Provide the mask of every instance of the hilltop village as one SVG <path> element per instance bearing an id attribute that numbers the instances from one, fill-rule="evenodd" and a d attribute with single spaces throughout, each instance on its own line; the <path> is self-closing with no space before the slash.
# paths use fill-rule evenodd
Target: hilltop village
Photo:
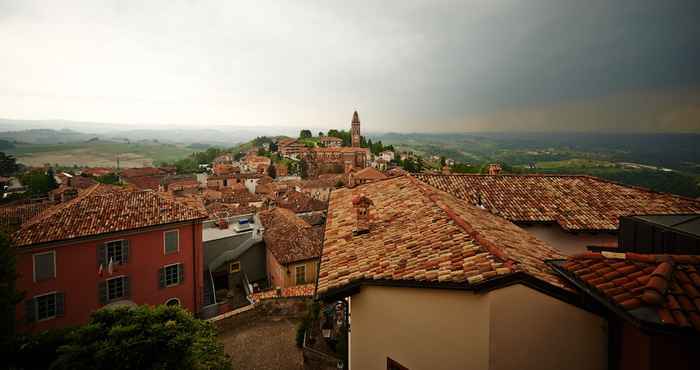
<path id="1" fill-rule="evenodd" d="M 17 288 L 26 293 L 14 312 L 17 331 L 31 333 L 85 324 L 95 310 L 105 307 L 162 305 L 182 307 L 197 317 L 222 324 L 246 315 L 275 315 L 302 307 L 304 317 L 298 333 L 307 368 L 400 369 L 606 369 L 692 368 L 697 363 L 700 326 L 700 201 L 581 175 L 505 174 L 498 164 L 489 165 L 485 174 L 452 174 L 447 160 L 440 171 L 416 172 L 404 165 L 411 156 L 388 147 L 377 150 L 363 140 L 358 112 L 353 113 L 348 138 L 302 132 L 299 138 L 268 139 L 242 152 L 223 153 L 202 166 L 197 175 L 181 174 L 172 166 L 116 169 L 87 167 L 73 172 L 50 173 L 55 186 L 45 197 L 24 198 L 0 206 L 0 226 L 10 234 L 17 261 Z"/>

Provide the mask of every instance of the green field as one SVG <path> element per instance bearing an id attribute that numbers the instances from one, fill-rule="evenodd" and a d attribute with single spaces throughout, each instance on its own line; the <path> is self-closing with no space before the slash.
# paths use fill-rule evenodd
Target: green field
<path id="1" fill-rule="evenodd" d="M 106 141 L 94 141 L 83 143 L 59 144 L 19 144 L 14 148 L 5 150 L 9 154 L 15 155 L 19 163 L 31 166 L 40 166 L 44 164 L 57 164 L 61 166 L 97 166 L 116 167 L 118 158 L 121 167 L 134 167 L 149 166 L 159 162 L 169 162 L 184 158 L 195 150 L 184 145 L 168 144 L 153 142 L 122 143 Z"/>

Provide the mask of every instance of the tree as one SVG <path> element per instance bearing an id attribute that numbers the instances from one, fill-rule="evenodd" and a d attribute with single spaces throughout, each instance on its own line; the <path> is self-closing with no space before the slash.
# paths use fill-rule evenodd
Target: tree
<path id="1" fill-rule="evenodd" d="M 140 306 L 136 308 L 123 307 L 112 309 L 102 309 L 94 312 L 88 324 L 77 328 L 68 335 L 66 344 L 58 348 L 59 358 L 52 364 L 52 369 L 175 369 L 231 369 L 230 360 L 223 350 L 223 346 L 217 342 L 216 330 L 212 324 L 195 318 L 182 308 L 166 306 Z"/>
<path id="2" fill-rule="evenodd" d="M 120 179 L 118 175 L 114 173 L 110 173 L 105 175 L 96 177 L 95 179 L 96 181 L 104 184 L 117 185 L 120 183 Z"/>
<path id="3" fill-rule="evenodd" d="M 16 160 L 12 155 L 7 155 L 0 151 L 0 176 L 10 176 L 15 174 L 19 170 L 19 166 L 17 165 Z"/>
<path id="4" fill-rule="evenodd" d="M 312 135 L 311 131 L 307 129 L 304 129 L 300 131 L 300 133 L 299 138 L 301 139 L 312 138 L 313 135 Z"/>
<path id="5" fill-rule="evenodd" d="M 321 131 L 319 131 L 318 136 L 320 137 L 324 136 L 324 133 Z"/>
<path id="6" fill-rule="evenodd" d="M 0 231 L 0 327 L 0 343 L 3 343 L 14 336 L 15 318 L 15 307 L 22 299 L 23 295 L 16 290 L 16 280 L 18 276 L 16 272 L 16 262 L 15 253 L 11 248 L 10 241 L 8 237 L 4 232 Z"/>
<path id="7" fill-rule="evenodd" d="M 274 179 L 278 176 L 277 175 L 276 168 L 274 164 L 271 164 L 268 168 L 267 172 L 270 177 Z"/>
<path id="8" fill-rule="evenodd" d="M 49 176 L 40 170 L 37 170 L 26 173 L 21 176 L 20 180 L 24 186 L 26 186 L 30 195 L 35 196 L 45 195 L 51 190 L 55 189 L 55 179 L 53 179 L 53 176 Z"/>
<path id="9" fill-rule="evenodd" d="M 303 179 L 309 178 L 308 177 L 308 175 L 309 165 L 305 159 L 302 159 L 299 163 L 299 176 Z"/>
<path id="10" fill-rule="evenodd" d="M 55 172 L 53 168 L 54 167 L 49 167 L 46 174 L 47 178 L 47 182 L 48 184 L 49 190 L 55 189 L 59 186 L 58 185 L 55 178 Z"/>

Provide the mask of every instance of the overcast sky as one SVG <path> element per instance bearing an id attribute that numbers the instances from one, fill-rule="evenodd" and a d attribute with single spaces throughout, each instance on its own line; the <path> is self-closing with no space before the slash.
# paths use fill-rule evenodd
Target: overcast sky
<path id="1" fill-rule="evenodd" d="M 60 119 L 138 124 L 142 127 L 192 126 L 273 126 L 323 128 L 348 126 L 354 109 L 359 110 L 364 131 L 476 131 L 520 130 L 700 131 L 700 0 L 603 0 L 343 1 L 238 2 L 234 1 L 54 1 L 0 0 L 0 117 L 20 119 Z"/>

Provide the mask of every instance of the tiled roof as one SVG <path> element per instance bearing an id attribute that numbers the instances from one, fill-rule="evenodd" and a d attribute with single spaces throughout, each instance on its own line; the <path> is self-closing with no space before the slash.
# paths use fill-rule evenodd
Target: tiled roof
<path id="1" fill-rule="evenodd" d="M 74 187 L 80 190 L 84 190 L 89 188 L 93 186 L 98 183 L 93 178 L 84 176 L 74 176 L 68 181 L 70 185 L 70 186 Z"/>
<path id="2" fill-rule="evenodd" d="M 164 177 L 163 175 L 149 175 L 145 176 L 123 177 L 124 182 L 132 186 L 137 190 L 158 190 Z"/>
<path id="3" fill-rule="evenodd" d="M 246 214 L 251 214 L 256 212 L 257 208 L 249 206 L 236 206 L 228 204 L 216 202 L 206 205 L 206 210 L 209 214 L 209 218 L 214 220 L 236 216 Z"/>
<path id="4" fill-rule="evenodd" d="M 24 223 L 38 214 L 53 206 L 55 203 L 46 201 L 47 202 L 41 202 L 26 204 L 9 205 L 0 207 L 0 226 L 7 228 L 18 228 Z"/>
<path id="5" fill-rule="evenodd" d="M 158 168 L 152 167 L 141 167 L 139 168 L 131 168 L 121 169 L 120 176 L 127 177 L 149 176 L 156 175 L 160 175 L 166 172 Z"/>
<path id="6" fill-rule="evenodd" d="M 562 275 L 576 284 L 591 290 L 593 296 L 616 307 L 642 322 L 660 325 L 671 328 L 693 328 L 700 332 L 700 266 L 700 256 L 680 255 L 649 255 L 630 253 L 586 253 L 575 256 L 566 261 L 552 261 L 563 271 Z"/>
<path id="7" fill-rule="evenodd" d="M 262 223 L 265 228 L 263 237 L 267 248 L 275 257 L 279 263 L 285 265 L 293 262 L 317 258 L 320 256 L 321 246 L 321 234 L 318 228 L 313 227 L 289 210 L 282 208 L 274 208 L 274 209 L 261 212 L 259 216 Z"/>
<path id="8" fill-rule="evenodd" d="M 89 168 L 85 168 L 81 170 L 81 173 L 84 174 L 92 176 L 97 176 L 97 177 L 105 175 L 111 173 L 115 172 L 115 170 L 111 168 L 101 167 L 93 167 Z"/>
<path id="9" fill-rule="evenodd" d="M 355 174 L 356 178 L 362 180 L 374 180 L 383 179 L 387 177 L 386 175 L 372 167 L 366 167 Z"/>
<path id="10" fill-rule="evenodd" d="M 247 189 L 240 190 L 222 191 L 222 202 L 227 203 L 239 203 L 245 205 L 252 202 L 260 202 L 263 200 L 261 196 L 257 194 L 250 193 Z"/>
<path id="11" fill-rule="evenodd" d="M 294 190 L 290 190 L 285 193 L 284 196 L 278 198 L 276 201 L 277 206 L 288 209 L 296 213 L 302 213 L 325 210 L 327 207 L 327 203 L 316 199 L 305 193 Z"/>
<path id="12" fill-rule="evenodd" d="M 315 284 L 304 284 L 306 285 L 301 285 L 286 287 L 281 289 L 281 294 L 278 294 L 277 289 L 272 289 L 252 294 L 251 297 L 254 301 L 259 301 L 265 299 L 283 298 L 294 297 L 308 297 L 313 296 L 315 288 Z"/>
<path id="13" fill-rule="evenodd" d="M 48 209 L 27 222 L 13 236 L 16 245 L 21 247 L 36 244 L 90 236 L 111 232 L 115 232 L 177 222 L 188 221 L 204 218 L 206 214 L 177 202 L 166 199 L 151 191 L 131 191 L 104 185 L 97 185 L 92 188 L 83 192 L 75 198 L 67 202 Z"/>
<path id="14" fill-rule="evenodd" d="M 512 223 L 424 184 L 408 175 L 368 183 L 352 189 L 343 188 L 332 192 L 328 210 L 317 292 L 323 293 L 358 280 L 389 280 L 464 284 L 465 288 L 496 277 L 521 271 L 554 286 L 563 287 L 561 281 L 543 261 L 562 256 L 554 249 Z M 370 210 L 370 232 L 354 237 L 355 213 L 351 201 L 357 195 L 365 195 L 375 204 Z"/>
<path id="15" fill-rule="evenodd" d="M 479 198 L 484 206 L 496 214 L 514 222 L 556 222 L 565 230 L 575 231 L 596 230 L 614 231 L 619 228 L 618 220 L 620 216 L 643 214 L 700 213 L 700 201 L 675 195 L 660 193 L 637 187 L 627 186 L 589 176 L 545 175 L 442 175 L 416 174 L 419 180 L 473 204 L 479 204 Z"/>
<path id="16" fill-rule="evenodd" d="M 398 176 L 402 176 L 407 174 L 409 173 L 402 168 L 400 167 L 394 167 L 385 171 L 385 174 L 390 177 Z"/>

